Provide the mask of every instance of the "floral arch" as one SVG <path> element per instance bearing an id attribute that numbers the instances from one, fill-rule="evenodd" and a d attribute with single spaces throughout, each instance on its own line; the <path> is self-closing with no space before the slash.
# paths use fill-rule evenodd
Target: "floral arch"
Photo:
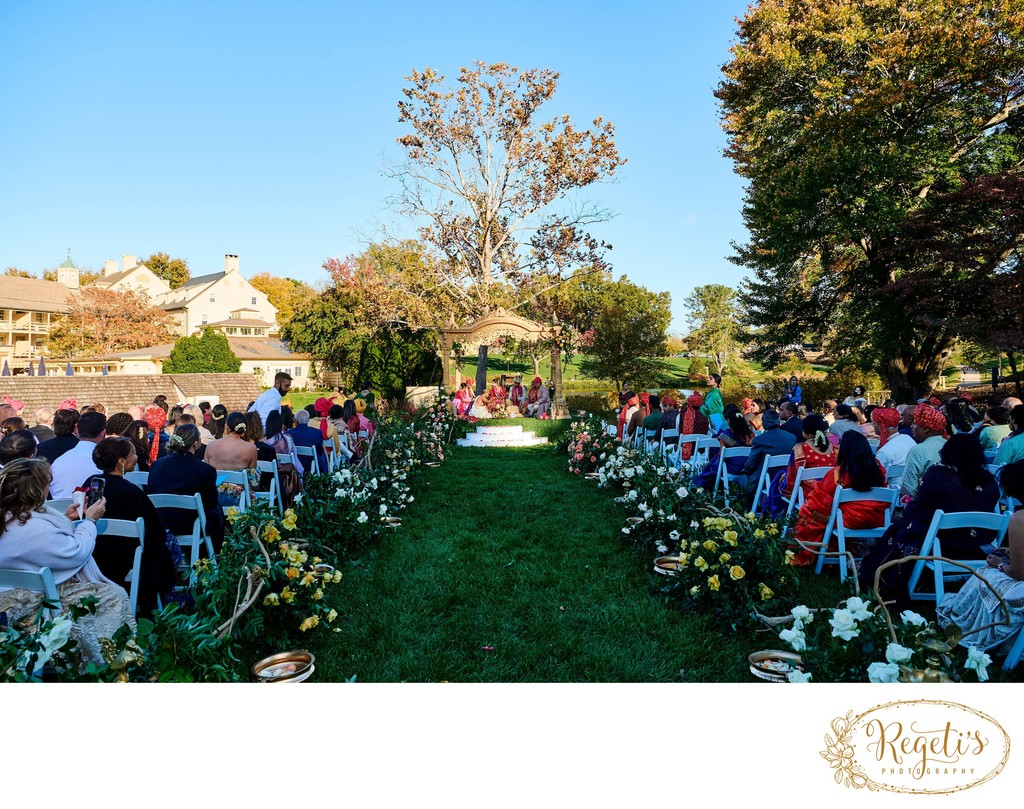
<path id="1" fill-rule="evenodd" d="M 545 325 L 523 318 L 500 308 L 493 311 L 486 311 L 480 318 L 466 325 L 458 326 L 451 318 L 447 327 L 441 330 L 441 357 L 443 365 L 443 382 L 446 389 L 450 390 L 456 385 L 457 363 L 453 347 L 457 344 L 465 350 L 475 348 L 502 336 L 510 336 L 520 340 L 541 341 L 551 341 L 551 374 L 555 389 L 551 412 L 553 418 L 567 418 L 569 414 L 564 401 L 562 382 L 561 355 L 558 338 L 562 331 L 559 324 Z"/>

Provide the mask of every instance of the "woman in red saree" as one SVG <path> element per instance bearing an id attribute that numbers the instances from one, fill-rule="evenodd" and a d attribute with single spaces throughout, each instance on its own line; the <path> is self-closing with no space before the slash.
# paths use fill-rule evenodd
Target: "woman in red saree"
<path id="1" fill-rule="evenodd" d="M 617 435 L 620 442 L 622 441 L 627 421 L 632 414 L 639 405 L 639 396 L 635 393 L 630 396 L 625 405 L 621 407 L 618 418 Z"/>
<path id="2" fill-rule="evenodd" d="M 850 430 L 842 436 L 834 472 L 826 476 L 812 489 L 799 513 L 795 529 L 796 538 L 805 545 L 819 550 L 822 545 L 837 486 L 866 492 L 875 487 L 885 486 L 885 469 L 875 460 L 867 440 L 859 430 Z M 841 506 L 844 526 L 851 529 L 879 528 L 884 522 L 885 504 L 876 502 L 853 502 Z M 816 559 L 814 552 L 801 548 L 792 562 L 797 565 L 809 565 Z M 836 550 L 834 542 L 830 541 L 828 551 Z"/>
<path id="3" fill-rule="evenodd" d="M 705 400 L 699 392 L 695 392 L 686 399 L 685 407 L 679 421 L 679 435 L 707 435 L 710 428 L 710 423 L 707 417 L 700 410 Z M 680 449 L 682 461 L 690 461 L 696 444 L 685 442 Z"/>
<path id="4" fill-rule="evenodd" d="M 466 382 L 462 382 L 454 397 L 453 403 L 458 416 L 466 416 L 474 403 L 475 395 Z"/>
<path id="5" fill-rule="evenodd" d="M 489 407 L 492 412 L 504 408 L 506 401 L 506 392 L 504 387 L 501 383 L 501 377 L 495 377 L 492 385 L 490 389 L 490 398 Z"/>
<path id="6" fill-rule="evenodd" d="M 824 418 L 817 414 L 810 414 L 802 422 L 804 442 L 796 445 L 792 451 L 787 469 L 779 472 L 772 479 L 767 497 L 764 502 L 764 511 L 776 518 L 782 517 L 787 508 L 786 500 L 792 496 L 799 468 L 811 469 L 825 467 L 836 467 L 837 453 L 835 448 L 828 439 L 828 425 Z M 806 498 L 819 481 L 807 480 L 802 482 L 801 487 Z"/>

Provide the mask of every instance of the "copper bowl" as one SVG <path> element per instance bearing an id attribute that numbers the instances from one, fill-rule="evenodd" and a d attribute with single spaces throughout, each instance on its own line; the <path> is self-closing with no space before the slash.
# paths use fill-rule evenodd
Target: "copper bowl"
<path id="1" fill-rule="evenodd" d="M 757 678 L 770 682 L 788 682 L 787 676 L 789 672 L 802 670 L 802 658 L 796 653 L 777 650 L 763 650 L 752 653 L 748 658 L 750 672 Z"/>
<path id="2" fill-rule="evenodd" d="M 644 522 L 644 518 L 640 517 L 633 516 L 626 519 L 627 522 L 634 526 L 640 524 Z"/>
<path id="3" fill-rule="evenodd" d="M 315 672 L 315 658 L 313 654 L 305 650 L 293 650 L 286 652 L 272 655 L 257 662 L 253 665 L 251 671 L 257 682 L 274 683 L 294 683 L 306 681 Z"/>
<path id="4" fill-rule="evenodd" d="M 673 575 L 679 568 L 679 557 L 675 556 L 661 556 L 654 559 L 654 572 L 663 575 Z"/>

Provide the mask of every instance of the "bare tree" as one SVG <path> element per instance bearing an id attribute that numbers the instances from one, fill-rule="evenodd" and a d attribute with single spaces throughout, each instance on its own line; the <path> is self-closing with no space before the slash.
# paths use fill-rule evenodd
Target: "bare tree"
<path id="1" fill-rule="evenodd" d="M 437 247 L 446 259 L 440 281 L 482 313 L 496 300 L 528 285 L 535 295 L 560 284 L 574 268 L 587 267 L 598 273 L 606 267 L 603 256 L 610 246 L 589 235 L 588 226 L 610 219 L 611 213 L 574 197 L 573 192 L 610 176 L 623 164 L 615 145 L 613 125 L 597 117 L 591 129 L 577 130 L 567 114 L 537 122 L 538 109 L 555 94 L 559 74 L 545 69 L 520 70 L 506 64 L 475 63 L 475 69 L 461 67 L 457 89 L 449 89 L 435 70 L 413 71 L 399 106 L 399 121 L 412 129 L 397 140 L 405 150 L 405 160 L 386 172 L 401 182 L 401 189 L 391 202 L 403 213 L 427 219 L 419 237 Z M 487 346 L 480 346 L 476 389 L 485 386 Z"/>

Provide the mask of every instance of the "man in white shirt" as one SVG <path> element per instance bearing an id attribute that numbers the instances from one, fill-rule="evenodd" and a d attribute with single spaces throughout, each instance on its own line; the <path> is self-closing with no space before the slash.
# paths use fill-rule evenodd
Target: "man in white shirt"
<path id="1" fill-rule="evenodd" d="M 55 499 L 71 498 L 75 488 L 82 486 L 90 476 L 102 474 L 93 461 L 92 455 L 98 443 L 106 437 L 106 416 L 98 412 L 91 411 L 82 414 L 77 425 L 79 443 L 56 459 L 51 468 L 52 478 L 50 489 L 51 496 Z"/>
<path id="2" fill-rule="evenodd" d="M 289 391 L 293 378 L 285 372 L 278 372 L 275 376 L 273 387 L 262 393 L 250 407 L 249 412 L 258 412 L 265 427 L 267 418 L 271 412 L 280 412 L 282 397 Z"/>
<path id="3" fill-rule="evenodd" d="M 875 456 L 877 461 L 888 471 L 893 466 L 905 465 L 908 453 L 916 446 L 916 441 L 910 436 L 900 433 L 898 429 L 901 422 L 901 415 L 896 409 L 882 408 L 875 408 L 871 417 L 881 442 Z"/>

